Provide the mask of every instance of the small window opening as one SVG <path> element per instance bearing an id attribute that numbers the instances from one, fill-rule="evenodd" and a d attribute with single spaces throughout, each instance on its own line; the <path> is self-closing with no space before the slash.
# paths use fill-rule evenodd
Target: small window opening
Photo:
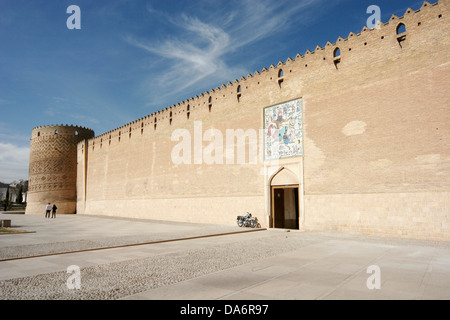
<path id="1" fill-rule="evenodd" d="M 283 82 L 284 78 L 282 77 L 284 77 L 284 73 L 282 69 L 280 69 L 278 73 L 278 84 L 281 89 L 281 86 Z"/>
<path id="2" fill-rule="evenodd" d="M 141 123 L 141 136 L 143 134 L 144 128 L 144 123 Z"/>
<path id="3" fill-rule="evenodd" d="M 111 135 L 109 135 L 109 145 L 111 145 Z"/>
<path id="4" fill-rule="evenodd" d="M 240 102 L 241 94 L 242 90 L 240 84 L 237 89 L 237 98 L 238 102 Z"/>
<path id="5" fill-rule="evenodd" d="M 341 54 L 340 48 L 336 48 L 333 53 L 333 57 L 335 58 L 339 58 Z"/>
<path id="6" fill-rule="evenodd" d="M 397 26 L 396 30 L 398 43 L 399 43 L 400 47 L 403 47 L 402 44 L 406 39 L 406 28 L 405 24 L 401 23 Z"/>
<path id="7" fill-rule="evenodd" d="M 58 134 L 58 130 L 54 130 L 56 131 L 53 133 Z"/>
<path id="8" fill-rule="evenodd" d="M 278 75 L 279 78 L 282 78 L 284 75 L 284 73 L 282 69 L 280 69 Z"/>
<path id="9" fill-rule="evenodd" d="M 119 131 L 118 141 L 120 142 L 121 138 L 121 131 Z"/>
<path id="10" fill-rule="evenodd" d="M 130 126 L 129 131 L 129 138 L 131 138 L 132 133 L 132 129 Z"/>
<path id="11" fill-rule="evenodd" d="M 190 105 L 188 105 L 187 108 L 187 119 L 189 119 L 190 115 Z"/>
<path id="12" fill-rule="evenodd" d="M 334 63 L 335 66 L 337 70 L 338 69 L 338 65 L 341 61 L 341 53 L 340 48 L 337 48 L 333 51 Z"/>
<path id="13" fill-rule="evenodd" d="M 211 112 L 212 108 L 212 97 L 209 97 L 209 101 L 208 99 L 209 103 L 208 108 L 209 108 L 209 112 Z"/>
<path id="14" fill-rule="evenodd" d="M 396 33 L 397 31 L 397 35 L 398 35 L 402 34 L 406 32 L 406 28 L 405 24 L 401 23 L 397 26 Z"/>
<path id="15" fill-rule="evenodd" d="M 75 131 L 74 135 L 75 134 L 76 137 L 78 135 L 78 131 Z"/>
<path id="16" fill-rule="evenodd" d="M 38 132 L 37 136 L 39 137 L 40 136 L 40 132 Z"/>

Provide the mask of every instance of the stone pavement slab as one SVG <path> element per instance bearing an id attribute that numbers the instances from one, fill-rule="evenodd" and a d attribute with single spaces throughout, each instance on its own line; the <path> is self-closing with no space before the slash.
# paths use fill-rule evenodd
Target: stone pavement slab
<path id="1" fill-rule="evenodd" d="M 22 234 L 0 235 L 0 260 L 36 255 L 41 255 L 82 250 L 151 242 L 173 240 L 179 238 L 185 238 L 215 235 L 225 233 L 252 232 L 257 229 L 240 228 L 236 225 L 216 225 L 192 223 L 183 223 L 164 221 L 122 218 L 102 216 L 72 215 L 59 215 L 54 219 L 47 218 L 43 215 L 1 214 L 1 218 L 7 218 L 12 220 L 12 228 L 24 230 L 31 232 Z"/>
<path id="2" fill-rule="evenodd" d="M 450 299 L 450 251 L 447 245 L 443 248 L 395 240 L 391 243 L 384 239 L 367 242 L 361 237 L 359 242 L 341 235 L 334 235 L 334 239 L 325 239 L 320 243 L 307 246 L 272 257 L 168 286 L 154 289 L 124 298 L 131 300 L 145 299 L 206 300 L 212 299 L 229 300 L 309 300 L 315 299 L 362 300 L 392 299 L 397 300 L 426 299 Z M 373 265 L 380 266 L 380 289 L 369 289 L 367 282 L 373 273 L 368 273 L 368 267 Z M 302 237 L 300 232 L 295 236 Z"/>
<path id="3" fill-rule="evenodd" d="M 395 299 L 450 299 L 450 243 L 378 238 L 327 232 L 320 233 L 278 230 L 267 230 L 185 240 L 97 250 L 91 251 L 87 245 L 112 245 L 152 239 L 178 239 L 191 235 L 203 235 L 225 232 L 242 231 L 238 227 L 87 216 L 59 216 L 53 220 L 39 216 L 11 215 L 13 226 L 35 232 L 28 234 L 0 235 L 0 269 L 0 299 L 31 297 L 58 299 L 68 296 L 72 298 L 91 297 L 95 299 L 159 300 L 271 300 L 322 299 L 326 300 Z M 73 292 L 69 294 L 60 291 L 67 276 L 65 272 L 69 265 L 78 265 L 85 276 L 83 282 L 84 288 L 102 286 L 103 295 L 98 296 L 94 289 L 83 296 Z M 87 251 L 13 260 L 4 257 L 13 252 L 26 255 L 35 252 L 52 252 L 51 247 L 74 249 L 78 247 Z M 379 289 L 370 289 L 366 283 L 373 283 L 373 273 L 367 271 L 372 265 L 379 268 Z M 106 282 L 94 279 L 89 286 L 89 278 L 96 275 Z M 40 283 L 46 290 L 45 294 L 35 285 Z M 169 270 L 160 269 L 157 264 L 166 265 Z M 137 277 L 135 272 L 148 272 Z M 138 279 L 145 282 L 136 286 Z M 108 279 L 108 275 L 114 275 L 115 279 Z M 140 290 L 130 290 L 132 285 Z M 32 295 L 25 294 L 34 289 Z"/>

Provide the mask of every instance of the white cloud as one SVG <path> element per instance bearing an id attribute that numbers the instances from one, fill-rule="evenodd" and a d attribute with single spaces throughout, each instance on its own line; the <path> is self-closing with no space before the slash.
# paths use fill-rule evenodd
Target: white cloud
<path id="1" fill-rule="evenodd" d="M 29 156 L 30 148 L 18 146 L 13 144 L 0 142 L 0 181 L 3 182 L 8 183 L 14 180 L 23 179 L 27 180 L 28 178 Z"/>
<path id="2" fill-rule="evenodd" d="M 0 122 L 0 142 L 3 141 L 7 141 L 11 143 L 13 141 L 22 145 L 26 143 L 28 144 L 30 140 L 30 136 L 28 135 L 23 134 L 23 132 L 18 133 L 16 127 L 12 125 L 11 124 L 11 123 Z"/>
<path id="3" fill-rule="evenodd" d="M 249 73 L 240 66 L 246 63 L 235 63 L 232 67 L 227 61 L 227 55 L 255 42 L 272 36 L 295 23 L 299 24 L 304 17 L 307 9 L 313 6 L 317 7 L 322 1 L 314 0 L 290 1 L 256 1 L 248 0 L 230 3 L 229 9 L 210 13 L 210 19 L 201 20 L 197 17 L 184 14 L 177 16 L 169 16 L 148 6 L 148 11 L 152 17 L 177 28 L 177 34 L 163 35 L 166 39 L 158 42 L 153 39 L 137 39 L 131 35 L 125 38 L 127 42 L 150 53 L 152 57 L 159 56 L 167 67 L 162 74 L 153 74 L 143 83 L 146 90 L 153 88 L 160 100 L 194 86 L 210 85 L 212 87 Z"/>
<path id="4" fill-rule="evenodd" d="M 180 78 L 190 75 L 192 78 L 179 88 L 181 90 L 218 71 L 224 71 L 225 66 L 221 57 L 226 51 L 230 41 L 228 34 L 221 29 L 204 23 L 195 18 L 190 18 L 183 16 L 184 23 L 183 26 L 184 30 L 195 34 L 195 38 L 191 39 L 193 41 L 186 41 L 178 39 L 172 39 L 158 45 L 149 45 L 129 38 L 128 41 L 133 44 L 144 49 L 149 52 L 173 61 L 173 63 L 166 73 L 159 78 L 159 82 L 171 86 L 177 84 Z"/>
<path id="5" fill-rule="evenodd" d="M 96 125 L 101 123 L 99 120 L 93 117 L 87 115 L 77 114 L 69 114 L 69 116 L 73 119 L 79 120 L 82 123 L 93 125 Z"/>
<path id="6" fill-rule="evenodd" d="M 11 101 L 10 101 L 0 98 L 0 105 L 7 105 L 11 104 Z"/>

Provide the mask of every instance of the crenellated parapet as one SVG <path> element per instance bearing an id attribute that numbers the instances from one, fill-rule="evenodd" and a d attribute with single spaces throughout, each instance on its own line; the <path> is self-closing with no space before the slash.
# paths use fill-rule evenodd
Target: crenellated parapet
<path id="1" fill-rule="evenodd" d="M 74 125 L 54 125 L 50 125 L 38 126 L 32 129 L 32 139 L 34 138 L 48 136 L 56 136 L 61 137 L 61 135 L 68 136 L 74 136 L 75 140 L 87 139 L 91 137 L 94 132 L 92 129 L 86 127 Z"/>
<path id="2" fill-rule="evenodd" d="M 60 125 L 56 124 L 52 124 L 50 125 L 37 126 L 32 129 L 49 129 L 61 127 L 61 128 L 65 128 L 69 129 L 70 128 L 74 128 L 75 130 L 79 129 L 92 130 L 92 129 L 82 126 L 75 125 L 61 124 Z"/>

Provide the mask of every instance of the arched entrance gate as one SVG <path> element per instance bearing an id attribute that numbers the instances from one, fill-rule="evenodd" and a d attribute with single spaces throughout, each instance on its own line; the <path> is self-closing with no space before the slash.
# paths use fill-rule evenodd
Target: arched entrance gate
<path id="1" fill-rule="evenodd" d="M 283 168 L 273 177 L 270 184 L 271 194 L 271 213 L 269 223 L 270 228 L 299 229 L 299 184 L 298 179 L 294 173 L 287 169 Z"/>

